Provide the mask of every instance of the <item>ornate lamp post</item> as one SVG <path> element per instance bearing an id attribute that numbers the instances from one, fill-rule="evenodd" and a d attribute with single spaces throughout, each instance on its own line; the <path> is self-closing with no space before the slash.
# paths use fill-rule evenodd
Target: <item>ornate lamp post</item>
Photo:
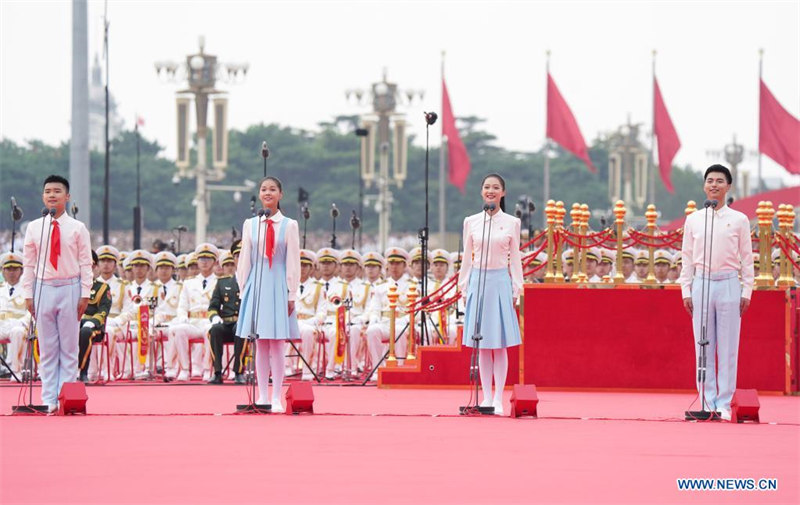
<path id="1" fill-rule="evenodd" d="M 227 100 L 224 96 L 225 92 L 216 88 L 217 81 L 232 83 L 239 82 L 245 78 L 250 65 L 219 62 L 216 56 L 204 52 L 204 37 L 199 38 L 199 53 L 187 55 L 184 63 L 167 62 L 155 62 L 156 74 L 169 82 L 185 82 L 189 87 L 177 92 L 178 132 L 178 153 L 176 164 L 178 171 L 173 178 L 173 183 L 178 183 L 181 178 L 196 178 L 196 194 L 193 201 L 196 205 L 196 242 L 201 243 L 206 241 L 206 230 L 208 222 L 209 188 L 206 181 L 219 181 L 224 179 L 227 162 Z M 189 149 L 189 96 L 194 98 L 196 118 L 197 158 L 195 167 L 190 170 Z M 214 114 L 213 160 L 211 170 L 207 165 L 206 141 L 208 132 L 207 121 L 209 98 L 213 98 Z"/>

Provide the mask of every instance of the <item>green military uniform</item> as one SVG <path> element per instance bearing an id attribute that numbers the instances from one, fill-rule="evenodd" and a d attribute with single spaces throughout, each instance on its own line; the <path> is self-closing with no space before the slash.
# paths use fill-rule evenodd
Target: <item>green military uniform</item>
<path id="1" fill-rule="evenodd" d="M 91 341 L 97 342 L 101 341 L 104 335 L 106 319 L 111 309 L 112 302 L 112 298 L 109 286 L 98 279 L 94 281 L 90 294 L 89 303 L 85 312 L 81 319 L 79 338 L 79 355 L 81 358 L 79 365 L 80 369 L 80 379 L 85 382 L 88 380 L 87 373 L 90 360 Z"/>
<path id="2" fill-rule="evenodd" d="M 234 342 L 234 361 L 233 365 L 237 383 L 243 383 L 242 368 L 242 356 L 244 348 L 244 339 L 239 338 L 235 334 L 239 313 L 240 302 L 238 282 L 234 276 L 225 276 L 218 279 L 209 304 L 208 314 L 212 322 L 218 317 L 223 320 L 212 325 L 209 332 L 214 364 L 214 376 L 210 382 L 217 384 L 222 383 L 222 366 L 223 344 L 227 342 Z"/>

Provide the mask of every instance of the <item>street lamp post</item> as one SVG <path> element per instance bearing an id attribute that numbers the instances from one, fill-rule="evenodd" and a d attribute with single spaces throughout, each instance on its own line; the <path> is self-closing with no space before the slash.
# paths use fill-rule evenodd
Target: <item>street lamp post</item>
<path id="1" fill-rule="evenodd" d="M 204 52 L 204 38 L 200 36 L 198 53 L 187 56 L 184 64 L 169 62 L 159 62 L 155 64 L 157 74 L 173 82 L 186 82 L 189 88 L 178 91 L 179 99 L 179 153 L 177 165 L 179 170 L 172 182 L 179 181 L 181 177 L 196 178 L 196 194 L 194 198 L 196 219 L 196 243 L 206 242 L 206 232 L 208 221 L 209 192 L 212 188 L 207 185 L 207 181 L 219 181 L 225 178 L 224 168 L 227 162 L 227 147 L 218 146 L 215 138 L 215 155 L 212 170 L 207 167 L 207 119 L 209 98 L 225 95 L 224 91 L 215 88 L 218 81 L 233 83 L 238 82 L 246 76 L 249 66 L 245 64 L 219 63 L 216 56 Z M 182 156 L 180 146 L 189 140 L 180 138 L 187 131 L 181 127 L 188 125 L 188 108 L 185 109 L 186 115 L 181 112 L 181 95 L 188 95 L 194 96 L 196 118 L 197 152 L 197 161 L 193 170 L 188 171 L 188 156 Z M 215 131 L 221 128 L 226 128 L 226 119 L 217 117 L 219 113 L 226 114 L 226 106 L 219 109 L 215 108 Z M 225 152 L 223 157 L 217 156 L 217 149 Z M 219 140 L 225 142 L 221 134 Z"/>
<path id="2" fill-rule="evenodd" d="M 381 252 L 386 249 L 391 228 L 391 211 L 393 200 L 391 186 L 396 185 L 401 188 L 407 176 L 407 153 L 406 122 L 403 114 L 395 112 L 398 103 L 404 101 L 410 103 L 416 98 L 423 98 L 424 92 L 415 90 L 400 90 L 396 83 L 389 82 L 384 68 L 382 81 L 372 84 L 369 93 L 362 90 L 349 90 L 345 93 L 347 98 L 354 96 L 359 103 L 363 97 L 370 95 L 373 113 L 362 116 L 362 129 L 367 131 L 360 134 L 362 145 L 361 177 L 368 188 L 374 180 L 378 190 L 376 209 L 379 214 L 379 245 Z M 376 179 L 374 151 L 377 144 L 379 173 Z M 390 153 L 393 163 L 393 172 L 389 175 Z"/>

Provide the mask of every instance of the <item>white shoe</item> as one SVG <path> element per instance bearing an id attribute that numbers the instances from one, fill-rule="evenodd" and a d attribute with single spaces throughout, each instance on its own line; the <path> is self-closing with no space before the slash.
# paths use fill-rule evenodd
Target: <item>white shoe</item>
<path id="1" fill-rule="evenodd" d="M 488 398 L 484 398 L 482 402 L 480 403 L 480 407 L 492 407 L 493 405 L 493 404 Z"/>
<path id="2" fill-rule="evenodd" d="M 727 409 L 720 409 L 718 412 L 719 417 L 724 420 L 727 421 L 731 421 L 731 411 Z"/>
<path id="3" fill-rule="evenodd" d="M 269 403 L 265 398 L 259 397 L 257 401 L 256 400 L 256 405 L 268 405 Z"/>
<path id="4" fill-rule="evenodd" d="M 57 404 L 50 404 L 49 406 L 48 404 L 47 412 L 50 413 L 54 413 L 58 411 L 59 407 L 59 405 Z"/>
<path id="5" fill-rule="evenodd" d="M 203 373 L 202 378 L 203 381 L 208 381 L 210 380 L 212 375 L 210 371 L 207 371 Z"/>
<path id="6" fill-rule="evenodd" d="M 273 402 L 271 405 L 271 412 L 274 413 L 285 413 L 285 409 L 281 403 L 281 402 L 278 398 L 277 400 L 273 400 Z"/>
<path id="7" fill-rule="evenodd" d="M 177 381 L 187 381 L 190 379 L 188 371 L 181 371 L 177 377 Z"/>
<path id="8" fill-rule="evenodd" d="M 500 402 L 495 402 L 491 405 L 494 407 L 494 414 L 497 415 L 502 415 L 504 414 L 502 401 L 498 401 Z"/>

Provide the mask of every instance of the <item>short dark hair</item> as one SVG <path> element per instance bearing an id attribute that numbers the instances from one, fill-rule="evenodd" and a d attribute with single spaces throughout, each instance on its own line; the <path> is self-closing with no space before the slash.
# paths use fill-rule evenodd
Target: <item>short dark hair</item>
<path id="1" fill-rule="evenodd" d="M 710 173 L 724 173 L 726 180 L 729 185 L 733 183 L 732 174 L 728 168 L 720 164 L 714 164 L 707 168 L 705 172 L 703 180 L 705 181 Z"/>
<path id="2" fill-rule="evenodd" d="M 43 184 L 43 188 L 49 183 L 59 183 L 64 185 L 66 189 L 67 193 L 69 193 L 70 189 L 69 181 L 62 176 L 53 174 L 49 176 L 45 179 Z"/>

